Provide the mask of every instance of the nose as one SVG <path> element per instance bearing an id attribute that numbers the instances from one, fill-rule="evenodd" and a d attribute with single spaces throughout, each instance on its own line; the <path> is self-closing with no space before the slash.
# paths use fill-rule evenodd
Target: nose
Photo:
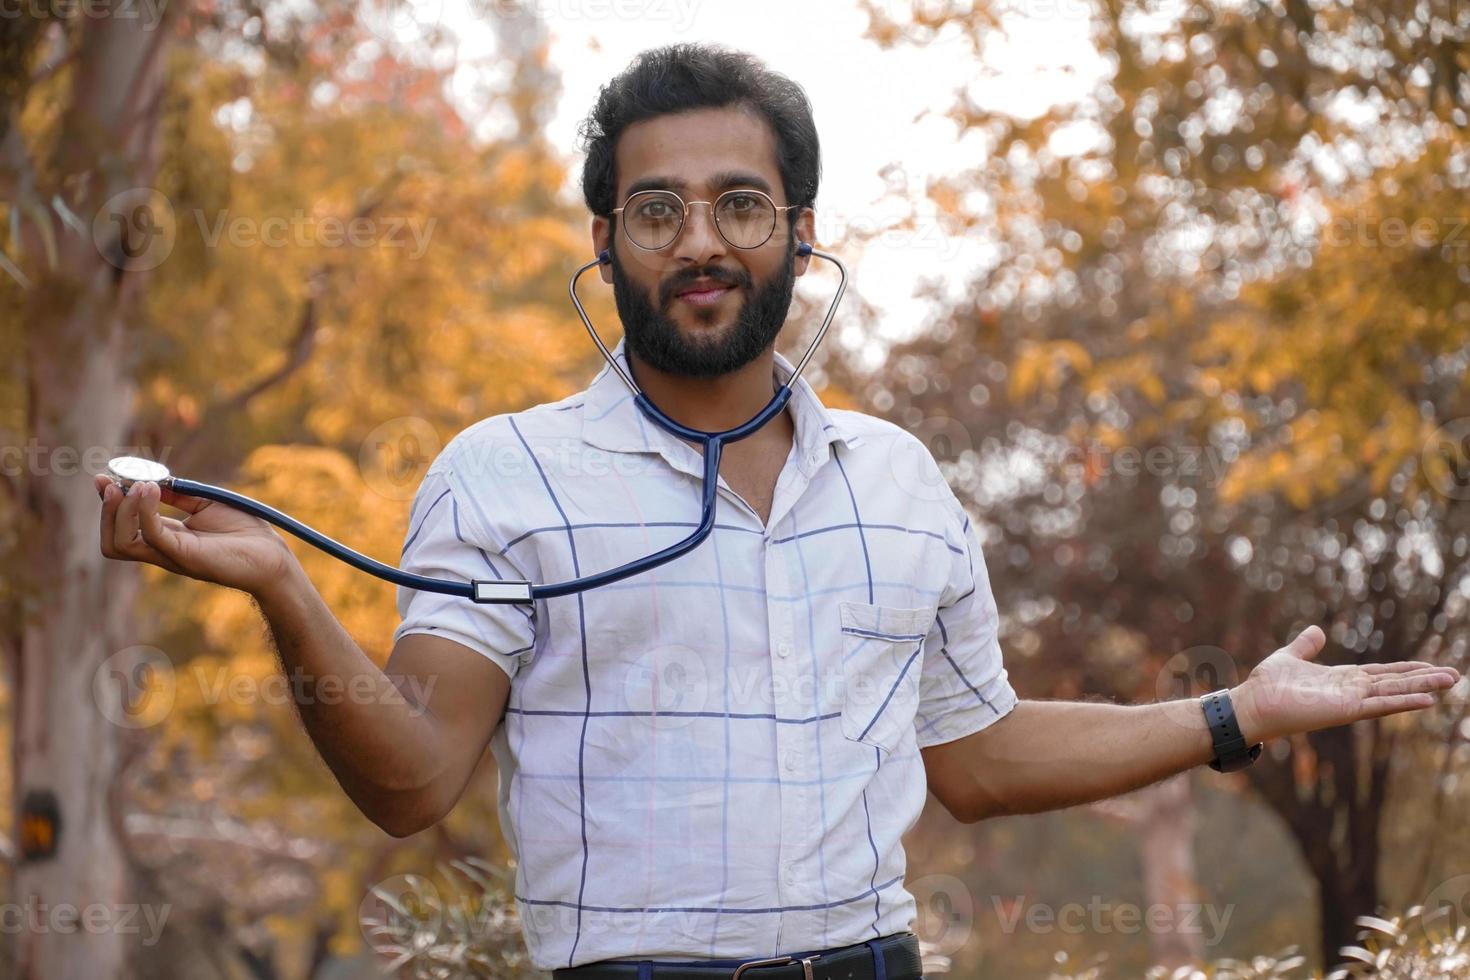
<path id="1" fill-rule="evenodd" d="M 692 202 L 688 207 L 685 220 L 675 243 L 675 257 L 684 263 L 700 266 L 726 254 L 727 245 L 720 233 L 714 219 L 713 205 L 707 202 Z"/>

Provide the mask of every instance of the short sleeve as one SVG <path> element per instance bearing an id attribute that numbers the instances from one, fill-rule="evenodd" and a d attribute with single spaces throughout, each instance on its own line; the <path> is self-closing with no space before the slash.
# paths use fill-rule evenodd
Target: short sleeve
<path id="1" fill-rule="evenodd" d="M 478 579 L 527 579 L 518 568 L 477 531 L 455 489 L 455 482 L 441 459 L 431 465 L 415 495 L 400 563 L 402 570 L 425 576 L 467 582 Z M 533 650 L 536 637 L 534 608 L 523 604 L 478 604 L 469 599 L 399 586 L 396 605 L 402 621 L 393 634 L 393 642 L 410 633 L 427 633 L 453 640 L 487 657 L 513 678 L 525 656 Z"/>
<path id="2" fill-rule="evenodd" d="M 1009 681 L 998 640 L 999 618 L 981 546 L 972 521 L 951 492 L 945 502 L 949 514 L 951 563 L 948 580 L 941 595 L 935 623 L 926 638 L 920 684 L 920 703 L 916 718 L 917 743 L 921 749 L 976 733 L 1006 715 L 1018 701 Z"/>

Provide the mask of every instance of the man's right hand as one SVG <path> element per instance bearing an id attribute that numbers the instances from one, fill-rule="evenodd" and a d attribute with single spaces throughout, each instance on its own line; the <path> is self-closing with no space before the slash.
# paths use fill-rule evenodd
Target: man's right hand
<path id="1" fill-rule="evenodd" d="M 103 555 L 111 559 L 147 562 L 175 573 L 257 594 L 285 579 L 295 560 L 282 537 L 266 522 L 230 506 L 202 498 L 175 493 L 152 482 L 135 483 L 125 496 L 118 485 L 105 474 L 96 474 L 93 481 L 102 499 L 100 544 Z M 160 501 L 175 507 L 189 515 L 182 520 L 159 515 Z"/>

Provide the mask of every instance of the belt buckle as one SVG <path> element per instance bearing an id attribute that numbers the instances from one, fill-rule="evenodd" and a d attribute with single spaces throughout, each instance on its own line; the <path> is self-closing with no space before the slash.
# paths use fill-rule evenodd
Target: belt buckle
<path id="1" fill-rule="evenodd" d="M 753 969 L 774 966 L 786 965 L 794 962 L 800 962 L 803 968 L 804 980 L 813 980 L 812 961 L 818 957 L 813 956 L 805 957 L 798 961 L 789 956 L 786 956 L 744 963 L 737 967 L 732 975 L 731 980 L 741 980 L 742 975 L 745 971 Z"/>

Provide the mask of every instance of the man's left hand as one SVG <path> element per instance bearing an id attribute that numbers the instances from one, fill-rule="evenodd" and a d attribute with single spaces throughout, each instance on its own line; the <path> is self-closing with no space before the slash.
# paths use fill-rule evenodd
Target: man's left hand
<path id="1" fill-rule="evenodd" d="M 1440 700 L 1443 692 L 1455 685 L 1461 676 L 1456 669 L 1417 661 L 1327 666 L 1311 662 L 1325 646 L 1326 636 L 1319 626 L 1311 625 L 1290 642 L 1267 657 L 1230 694 L 1244 738 L 1251 743 L 1432 706 Z"/>

